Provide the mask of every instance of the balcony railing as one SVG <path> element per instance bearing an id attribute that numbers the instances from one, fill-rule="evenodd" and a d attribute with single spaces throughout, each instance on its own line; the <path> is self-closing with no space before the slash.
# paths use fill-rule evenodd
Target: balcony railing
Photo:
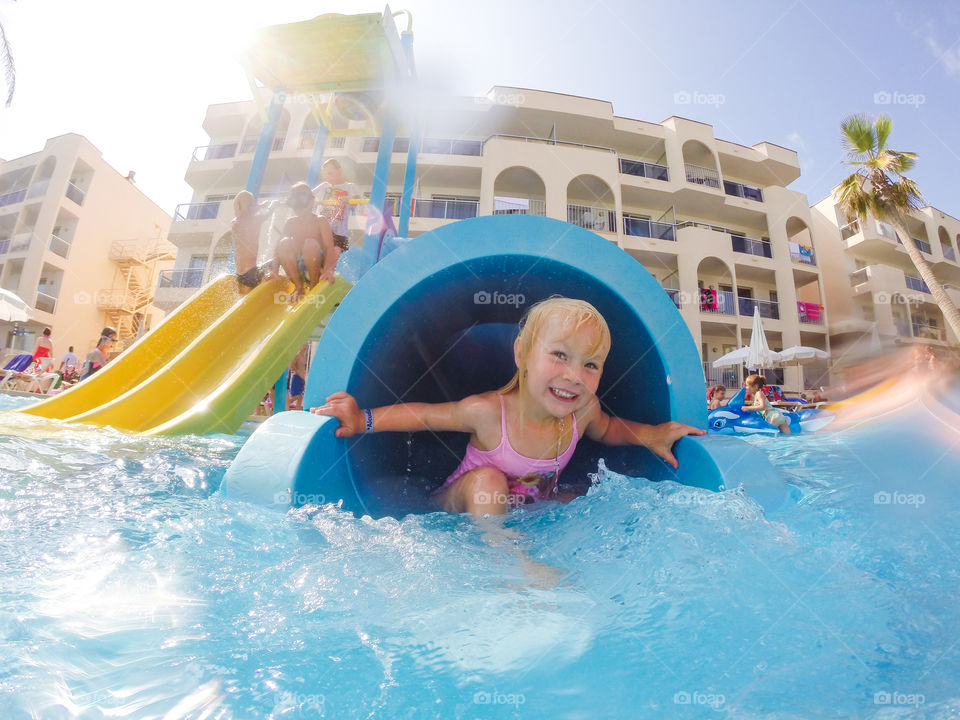
<path id="1" fill-rule="evenodd" d="M 177 206 L 175 210 L 174 221 L 216 219 L 218 215 L 220 207 L 220 201 L 208 201 L 197 203 L 184 203 Z"/>
<path id="2" fill-rule="evenodd" d="M 65 240 L 54 234 L 51 237 L 49 248 L 52 252 L 64 258 L 68 257 L 70 252 L 71 244 L 70 242 Z"/>
<path id="3" fill-rule="evenodd" d="M 761 188 L 752 186 L 737 182 L 724 180 L 724 190 L 727 195 L 739 197 L 760 202 L 764 202 Z"/>
<path id="4" fill-rule="evenodd" d="M 35 308 L 44 312 L 51 313 L 51 314 L 55 313 L 57 304 L 57 298 L 38 290 L 35 304 Z"/>
<path id="5" fill-rule="evenodd" d="M 715 314 L 736 315 L 736 305 L 734 293 L 731 291 L 719 291 L 708 289 L 700 291 L 700 311 Z"/>
<path id="6" fill-rule="evenodd" d="M 942 250 L 944 258 L 949 260 L 956 261 L 956 256 L 953 246 L 942 245 Z"/>
<path id="7" fill-rule="evenodd" d="M 637 161 L 619 158 L 620 173 L 636 176 L 655 179 L 665 181 L 669 181 L 669 171 L 667 166 L 643 161 Z"/>
<path id="8" fill-rule="evenodd" d="M 616 232 L 616 214 L 615 210 L 598 207 L 573 204 L 568 204 L 568 222 L 596 232 Z"/>
<path id="9" fill-rule="evenodd" d="M 85 192 L 80 188 L 71 182 L 68 182 L 65 193 L 66 196 L 77 204 L 82 205 L 85 198 Z"/>
<path id="10" fill-rule="evenodd" d="M 937 325 L 927 320 L 919 319 L 913 319 L 912 326 L 913 336 L 919 338 L 937 340 L 945 340 L 943 330 Z"/>
<path id="11" fill-rule="evenodd" d="M 790 249 L 790 256 L 792 261 L 813 266 L 817 266 L 816 256 L 815 252 L 812 248 L 792 243 L 790 245 L 797 245 L 796 251 L 792 246 Z"/>
<path id="12" fill-rule="evenodd" d="M 623 231 L 625 235 L 660 239 L 672 241 L 676 241 L 676 233 L 674 224 L 650 220 L 650 219 L 627 216 L 623 216 Z"/>
<path id="13" fill-rule="evenodd" d="M 483 140 L 460 139 L 425 138 L 420 143 L 420 153 L 431 154 L 478 156 L 482 154 Z M 364 137 L 361 147 L 361 152 L 378 152 L 380 137 Z M 407 153 L 409 148 L 409 138 L 397 137 L 394 142 L 393 153 Z"/>
<path id="14" fill-rule="evenodd" d="M 27 194 L 27 188 L 23 188 L 17 190 L 11 191 L 4 194 L 0 195 L 0 207 L 18 203 L 24 200 Z"/>
<path id="15" fill-rule="evenodd" d="M 204 271 L 202 268 L 189 268 L 191 269 L 169 270 L 162 271 L 159 276 L 158 288 L 197 288 L 202 287 Z"/>
<path id="16" fill-rule="evenodd" d="M 237 150 L 237 142 L 217 144 L 196 147 L 193 152 L 192 161 L 201 161 L 233 158 Z"/>
<path id="17" fill-rule="evenodd" d="M 727 388 L 738 388 L 741 384 L 739 373 L 739 369 L 735 367 L 719 368 L 713 368 L 711 362 L 703 362 L 703 369 L 705 380 L 707 386 L 722 385 Z"/>
<path id="18" fill-rule="evenodd" d="M 27 197 L 31 198 L 44 195 L 48 191 L 50 180 L 48 179 L 39 180 L 33 183 L 30 187 L 29 192 Z"/>
<path id="19" fill-rule="evenodd" d="M 841 238 L 845 240 L 860 232 L 860 224 L 858 220 L 854 220 L 840 227 Z"/>
<path id="20" fill-rule="evenodd" d="M 731 234 L 732 249 L 737 252 L 768 258 L 772 258 L 772 247 L 769 239 L 757 239 L 737 234 Z"/>
<path id="21" fill-rule="evenodd" d="M 719 189 L 720 187 L 719 173 L 713 169 L 690 164 L 685 164 L 686 180 L 692 183 L 708 186 Z"/>
<path id="22" fill-rule="evenodd" d="M 253 135 L 243 138 L 240 144 L 239 154 L 249 154 L 255 152 L 257 146 L 259 141 L 259 135 Z M 272 151 L 278 151 L 282 150 L 285 140 L 285 135 L 274 137 L 271 148 Z"/>
<path id="23" fill-rule="evenodd" d="M 483 142 L 484 144 L 488 141 L 495 138 L 502 138 L 520 140 L 530 143 L 544 144 L 556 146 L 566 146 L 584 149 L 599 150 L 616 154 L 616 150 L 610 147 L 560 140 L 535 136 L 528 136 L 498 133 L 489 136 Z"/>
<path id="24" fill-rule="evenodd" d="M 926 241 L 916 238 L 912 238 L 914 245 L 923 252 L 930 254 L 932 250 L 930 243 Z"/>
<path id="25" fill-rule="evenodd" d="M 745 297 L 738 297 L 739 310 L 739 314 L 743 316 L 753 317 L 755 308 L 759 309 L 761 317 L 769 319 L 780 319 L 779 308 L 779 304 L 775 301 L 763 300 Z"/>
<path id="26" fill-rule="evenodd" d="M 868 268 L 861 268 L 849 274 L 850 284 L 853 287 L 869 281 Z"/>
<path id="27" fill-rule="evenodd" d="M 8 252 L 10 247 L 10 240 L 11 239 L 7 238 L 0 241 L 0 256 Z"/>
<path id="28" fill-rule="evenodd" d="M 495 206 L 493 213 L 495 215 L 506 215 L 515 214 L 545 216 L 546 212 L 545 200 L 537 199 L 531 199 L 495 197 Z M 498 203 L 500 207 L 496 207 Z"/>
<path id="29" fill-rule="evenodd" d="M 459 220 L 478 216 L 479 201 L 448 199 L 414 199 L 412 217 Z"/>
<path id="30" fill-rule="evenodd" d="M 906 286 L 910 289 L 926 293 L 930 293 L 929 287 L 927 285 L 921 278 L 909 275 L 905 275 Z"/>
<path id="31" fill-rule="evenodd" d="M 876 224 L 878 233 L 892 240 L 900 241 L 896 232 L 892 225 L 883 221 L 876 221 Z"/>
<path id="32" fill-rule="evenodd" d="M 29 249 L 33 236 L 33 232 L 24 232 L 13 236 L 9 252 L 12 253 L 26 251 Z"/>
<path id="33" fill-rule="evenodd" d="M 674 304 L 678 309 L 682 309 L 682 298 L 681 291 L 677 288 L 669 288 L 665 287 L 664 289 L 671 299 Z"/>
<path id="34" fill-rule="evenodd" d="M 812 303 L 798 302 L 798 316 L 800 324 L 823 324 L 823 314 L 819 305 Z"/>

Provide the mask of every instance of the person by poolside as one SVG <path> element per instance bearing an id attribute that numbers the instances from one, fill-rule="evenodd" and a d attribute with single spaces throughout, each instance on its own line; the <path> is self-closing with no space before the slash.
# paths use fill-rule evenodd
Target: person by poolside
<path id="1" fill-rule="evenodd" d="M 262 281 L 262 273 L 257 264 L 261 228 L 264 222 L 270 215 L 274 207 L 274 203 L 258 205 L 253 194 L 243 189 L 234 198 L 235 215 L 231 230 L 234 252 L 234 260 L 239 287 L 241 294 L 246 294 Z"/>
<path id="2" fill-rule="evenodd" d="M 286 410 L 302 409 L 302 405 L 305 388 L 305 379 L 307 374 L 306 355 L 308 344 L 304 344 L 293 360 L 289 368 L 290 376 L 289 392 Z"/>
<path id="3" fill-rule="evenodd" d="M 67 353 L 65 353 L 58 369 L 59 372 L 63 373 L 65 369 L 70 367 L 75 368 L 80 366 L 79 357 L 74 352 L 74 346 L 69 346 Z"/>
<path id="4" fill-rule="evenodd" d="M 290 302 L 297 302 L 305 293 L 307 288 L 313 287 L 320 281 L 333 282 L 338 254 L 336 250 L 331 229 L 327 220 L 313 213 L 315 200 L 312 189 L 304 182 L 299 182 L 291 187 L 287 202 L 295 214 L 285 223 L 282 238 L 276 249 L 275 264 L 283 268 L 295 288 L 290 297 Z"/>
<path id="5" fill-rule="evenodd" d="M 44 328 L 42 335 L 38 339 L 31 361 L 36 362 L 41 359 L 53 356 L 53 346 L 50 338 L 52 333 L 51 328 Z"/>
<path id="6" fill-rule="evenodd" d="M 108 361 L 108 355 L 115 346 L 117 339 L 117 330 L 108 326 L 103 328 L 100 337 L 96 346 L 87 356 L 84 365 L 81 380 L 89 377 L 103 367 Z"/>

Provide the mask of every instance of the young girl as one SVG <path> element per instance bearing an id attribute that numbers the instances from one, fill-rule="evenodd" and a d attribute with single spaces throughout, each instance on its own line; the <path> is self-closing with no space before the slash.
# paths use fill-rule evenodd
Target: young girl
<path id="1" fill-rule="evenodd" d="M 513 351 L 518 372 L 501 390 L 470 396 L 456 402 L 436 404 L 418 403 L 400 404 L 361 411 L 353 397 L 342 392 L 331 395 L 323 406 L 311 408 L 311 412 L 335 416 L 340 422 L 338 438 L 371 431 L 457 431 L 471 433 L 464 460 L 433 495 L 437 503 L 446 511 L 476 514 L 503 514 L 510 505 L 556 497 L 557 478 L 572 456 L 578 440 L 584 436 L 608 445 L 642 444 L 676 468 L 678 464 L 670 449 L 681 436 L 704 435 L 705 431 L 673 421 L 653 426 L 612 417 L 603 412 L 595 395 L 612 339 L 604 318 L 588 302 L 555 297 L 534 305 L 525 317 Z"/>
<path id="2" fill-rule="evenodd" d="M 779 428 L 781 433 L 791 434 L 789 422 L 785 416 L 778 410 L 771 406 L 763 391 L 763 386 L 767 384 L 764 376 L 753 374 L 746 378 L 744 384 L 747 394 L 754 393 L 754 404 L 742 406 L 744 411 L 757 410 L 765 421 Z"/>
<path id="3" fill-rule="evenodd" d="M 716 385 L 709 388 L 707 392 L 708 406 L 708 412 L 720 408 L 724 403 L 726 391 L 724 385 Z"/>

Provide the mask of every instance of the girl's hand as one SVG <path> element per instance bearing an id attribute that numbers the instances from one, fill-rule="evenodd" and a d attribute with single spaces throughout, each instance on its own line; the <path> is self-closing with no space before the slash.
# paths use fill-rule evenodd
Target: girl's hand
<path id="1" fill-rule="evenodd" d="M 333 416 L 340 421 L 340 426 L 335 433 L 335 437 L 349 437 L 353 435 L 363 433 L 365 428 L 365 418 L 354 398 L 346 392 L 338 392 L 329 396 L 324 405 L 310 408 L 310 412 L 314 414 Z"/>
<path id="2" fill-rule="evenodd" d="M 706 430 L 695 428 L 691 426 L 673 421 L 650 427 L 649 437 L 644 443 L 650 450 L 663 459 L 674 469 L 678 469 L 678 462 L 672 452 L 673 445 L 681 438 L 689 435 L 702 436 L 706 434 Z"/>

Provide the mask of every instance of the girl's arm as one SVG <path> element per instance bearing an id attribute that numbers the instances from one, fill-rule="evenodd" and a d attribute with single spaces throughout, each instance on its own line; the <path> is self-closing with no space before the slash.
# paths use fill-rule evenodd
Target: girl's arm
<path id="1" fill-rule="evenodd" d="M 743 406 L 742 410 L 746 411 L 755 410 L 762 410 L 764 407 L 764 403 L 760 400 L 758 400 L 755 395 L 754 399 L 754 403 L 751 405 L 747 405 Z"/>
<path id="2" fill-rule="evenodd" d="M 442 403 L 408 403 L 379 407 L 372 410 L 374 431 L 453 431 L 474 433 L 481 421 L 488 403 L 480 396 L 470 396 L 458 402 Z M 366 418 L 353 397 L 346 392 L 337 392 L 328 397 L 324 405 L 310 408 L 311 413 L 335 416 L 341 425 L 334 435 L 338 437 L 347 437 L 364 432 Z"/>
<path id="3" fill-rule="evenodd" d="M 601 410 L 598 399 L 594 398 L 593 403 L 587 408 L 583 420 L 586 426 L 583 434 L 598 442 L 608 445 L 640 445 L 646 447 L 663 459 L 676 470 L 678 462 L 672 452 L 672 447 L 677 440 L 688 435 L 701 436 L 706 434 L 706 430 L 700 429 L 684 424 L 672 421 L 656 425 L 649 425 L 610 416 Z"/>

